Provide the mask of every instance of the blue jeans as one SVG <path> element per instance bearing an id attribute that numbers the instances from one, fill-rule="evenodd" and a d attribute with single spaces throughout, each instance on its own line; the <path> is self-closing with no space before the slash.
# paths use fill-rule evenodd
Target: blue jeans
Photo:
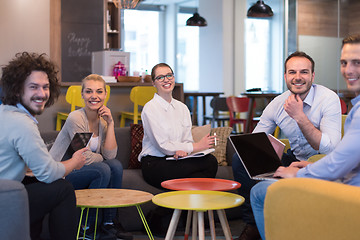
<path id="1" fill-rule="evenodd" d="M 255 221 L 251 207 L 250 200 L 250 191 L 253 186 L 257 183 L 257 181 L 250 178 L 245 169 L 237 154 L 234 154 L 232 160 L 232 166 L 234 178 L 234 180 L 242 184 L 241 185 L 241 186 L 238 190 L 239 195 L 240 195 L 245 198 L 245 199 L 244 203 L 240 206 L 240 208 L 242 212 L 242 218 L 244 222 L 248 224 L 255 225 Z"/>
<path id="2" fill-rule="evenodd" d="M 267 192 L 267 188 L 272 184 L 278 180 L 265 180 L 267 181 L 262 181 L 255 185 L 251 190 L 250 197 L 252 210 L 255 218 L 256 224 L 262 239 L 265 240 L 264 216 L 264 205 L 265 197 Z"/>
<path id="3" fill-rule="evenodd" d="M 75 190 L 82 189 L 114 188 L 120 189 L 122 185 L 123 168 L 120 161 L 116 159 L 109 160 L 105 160 L 102 162 L 98 162 L 92 163 L 88 165 L 83 166 L 80 170 L 75 170 L 66 176 L 66 181 L 67 180 L 73 184 Z M 116 216 L 116 208 L 103 209 L 103 223 L 111 223 Z M 89 218 L 90 224 L 95 224 L 95 211 L 90 211 Z"/>
<path id="4" fill-rule="evenodd" d="M 232 168 L 235 182 L 236 181 L 242 184 L 238 191 L 239 195 L 243 196 L 245 199 L 244 203 L 240 207 L 242 211 L 242 218 L 244 222 L 248 224 L 255 225 L 255 221 L 251 207 L 250 200 L 250 192 L 252 188 L 258 181 L 251 179 L 245 169 L 237 154 L 235 152 L 232 159 Z M 288 152 L 283 154 L 281 161 L 283 166 L 289 166 L 293 161 L 298 161 L 290 149 Z"/>

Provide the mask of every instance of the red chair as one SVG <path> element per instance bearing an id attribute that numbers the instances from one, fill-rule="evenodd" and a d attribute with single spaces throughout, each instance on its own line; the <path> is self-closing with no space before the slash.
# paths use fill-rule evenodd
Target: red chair
<path id="1" fill-rule="evenodd" d="M 241 97 L 229 96 L 231 97 L 227 97 L 226 102 L 229 110 L 229 114 L 230 118 L 229 125 L 230 127 L 234 127 L 235 124 L 240 124 L 244 127 L 241 129 L 245 129 L 246 123 L 246 116 L 245 118 L 241 118 L 240 113 L 248 113 L 249 107 L 249 98 L 245 97 Z M 251 124 L 251 131 L 255 125 L 258 121 L 257 120 L 253 120 Z M 254 104 L 254 109 L 256 106 L 256 104 Z M 253 117 L 250 118 L 253 119 Z"/>
<path id="2" fill-rule="evenodd" d="M 340 98 L 341 108 L 341 113 L 343 114 L 347 114 L 347 106 L 344 100 Z"/>

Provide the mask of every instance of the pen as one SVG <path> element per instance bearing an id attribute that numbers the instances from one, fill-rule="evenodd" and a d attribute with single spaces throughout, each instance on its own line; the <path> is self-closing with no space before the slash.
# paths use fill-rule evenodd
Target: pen
<path id="1" fill-rule="evenodd" d="M 216 132 L 214 133 L 215 139 L 214 145 L 216 146 L 217 145 Z"/>

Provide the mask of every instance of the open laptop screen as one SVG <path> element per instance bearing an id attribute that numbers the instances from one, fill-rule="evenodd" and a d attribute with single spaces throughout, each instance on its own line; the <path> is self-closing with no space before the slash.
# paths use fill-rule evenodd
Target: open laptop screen
<path id="1" fill-rule="evenodd" d="M 273 172 L 280 166 L 281 166 L 281 162 L 268 137 L 266 133 L 262 132 L 257 133 L 245 134 L 237 135 L 233 135 L 229 137 L 237 153 L 244 165 L 246 169 L 251 177 L 261 174 Z"/>

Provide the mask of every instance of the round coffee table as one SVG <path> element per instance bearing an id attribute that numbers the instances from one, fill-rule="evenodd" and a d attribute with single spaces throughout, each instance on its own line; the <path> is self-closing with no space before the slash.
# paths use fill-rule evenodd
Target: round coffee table
<path id="1" fill-rule="evenodd" d="M 225 191 L 234 190 L 240 188 L 241 184 L 238 182 L 230 180 L 214 178 L 182 178 L 178 179 L 174 179 L 165 181 L 160 184 L 164 188 L 172 190 L 206 190 L 221 191 Z"/>
<path id="2" fill-rule="evenodd" d="M 85 223 L 85 230 L 87 225 L 88 213 L 90 208 L 96 208 L 96 215 L 94 235 L 94 240 L 96 237 L 97 224 L 98 214 L 98 208 L 114 208 L 123 207 L 136 206 L 137 209 L 144 226 L 149 237 L 149 239 L 154 239 L 151 232 L 144 215 L 139 205 L 148 202 L 152 199 L 153 195 L 149 193 L 143 191 L 124 189 L 84 189 L 80 190 L 75 191 L 77 206 L 81 208 L 81 212 L 78 229 L 77 238 L 78 240 L 84 210 L 87 208 L 87 213 Z"/>
<path id="3" fill-rule="evenodd" d="M 223 191 L 227 191 L 234 190 L 240 188 L 241 184 L 238 182 L 230 180 L 214 178 L 182 178 L 178 179 L 174 179 L 165 181 L 161 183 L 162 187 L 167 189 L 174 190 L 202 190 Z M 208 210 L 210 230 L 212 239 L 216 238 L 215 230 L 215 226 L 213 214 L 213 210 Z M 190 210 L 188 212 L 185 230 L 184 240 L 187 240 L 189 237 L 191 221 L 192 213 L 194 213 Z M 196 224 L 196 219 L 194 219 L 192 229 L 192 235 L 195 236 L 197 231 Z M 225 217 L 225 210 L 220 210 Z M 193 217 L 197 217 L 194 214 Z M 227 223 L 226 216 L 225 218 Z"/>
<path id="4" fill-rule="evenodd" d="M 218 191 L 196 190 L 191 191 L 173 191 L 159 194 L 153 197 L 152 201 L 157 205 L 168 208 L 175 209 L 166 235 L 165 240 L 169 240 L 173 239 L 180 216 L 181 210 L 190 210 L 195 211 L 193 225 L 197 218 L 199 232 L 199 240 L 205 240 L 204 223 L 204 211 L 213 210 L 217 210 L 217 211 L 226 240 L 232 240 L 230 229 L 223 210 L 239 206 L 244 202 L 244 198 L 236 194 Z"/>

